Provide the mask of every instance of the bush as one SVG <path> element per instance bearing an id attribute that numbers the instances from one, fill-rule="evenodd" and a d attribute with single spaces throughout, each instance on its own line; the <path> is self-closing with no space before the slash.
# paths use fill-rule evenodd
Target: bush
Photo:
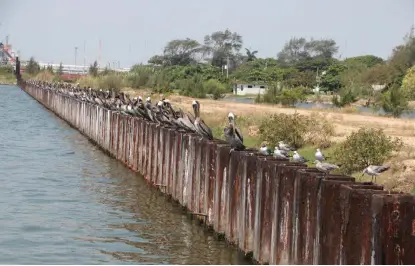
<path id="1" fill-rule="evenodd" d="M 381 95 L 380 102 L 380 104 L 377 104 L 382 107 L 384 111 L 390 113 L 395 117 L 400 117 L 403 112 L 408 110 L 408 101 L 404 93 L 398 86 L 394 85 L 391 89 Z"/>
<path id="2" fill-rule="evenodd" d="M 299 87 L 300 88 L 291 89 L 287 89 L 279 90 L 277 87 L 273 86 L 275 87 L 270 87 L 263 96 L 264 97 L 257 96 L 256 100 L 254 101 L 259 102 L 260 102 L 280 104 L 284 106 L 293 106 L 297 103 L 305 100 L 306 98 L 306 93 L 305 88 Z"/>
<path id="3" fill-rule="evenodd" d="M 357 132 L 353 132 L 349 137 L 334 150 L 333 155 L 337 163 L 342 165 L 342 169 L 345 174 L 350 174 L 356 171 L 361 171 L 368 166 L 372 164 L 375 165 L 380 165 L 391 156 L 394 151 L 398 151 L 403 147 L 403 142 L 397 138 L 393 139 L 385 134 L 382 129 L 370 129 L 361 128 Z"/>
<path id="4" fill-rule="evenodd" d="M 277 145 L 279 141 L 284 141 L 297 148 L 299 148 L 307 144 L 315 145 L 321 148 L 328 148 L 331 144 L 331 137 L 334 133 L 334 127 L 328 120 L 320 116 L 315 117 L 301 115 L 296 112 L 293 114 L 274 114 L 263 120 L 259 127 L 259 132 L 261 141 L 267 141 L 273 148 Z"/>
<path id="5" fill-rule="evenodd" d="M 206 81 L 203 83 L 203 87 L 206 93 L 208 94 L 212 94 L 214 100 L 216 100 L 224 97 L 224 95 L 226 92 L 225 86 L 219 81 L 214 79 L 209 79 L 211 80 Z"/>
<path id="6" fill-rule="evenodd" d="M 108 90 L 113 89 L 111 90 L 119 91 L 123 86 L 123 77 L 120 75 L 114 74 L 110 74 L 108 75 L 99 77 L 98 82 L 99 87 L 97 88 L 104 90 Z"/>
<path id="7" fill-rule="evenodd" d="M 80 87 L 90 87 L 96 89 L 99 87 L 98 78 L 95 78 L 91 76 L 84 76 L 77 80 L 77 83 L 79 83 Z"/>
<path id="8" fill-rule="evenodd" d="M 334 105 L 337 107 L 343 107 L 347 105 L 349 105 L 357 101 L 358 100 L 351 89 L 347 89 L 349 90 L 340 93 L 340 99 L 339 101 L 339 96 L 335 95 L 333 95 L 332 100 L 333 105 Z"/>

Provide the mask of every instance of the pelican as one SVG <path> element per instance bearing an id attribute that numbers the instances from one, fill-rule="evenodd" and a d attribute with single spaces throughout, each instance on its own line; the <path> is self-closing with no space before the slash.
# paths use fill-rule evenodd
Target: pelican
<path id="1" fill-rule="evenodd" d="M 230 144 L 231 148 L 230 153 L 235 150 L 238 151 L 243 150 L 246 148 L 243 143 L 243 137 L 239 130 L 235 125 L 235 118 L 234 114 L 230 112 L 228 115 L 229 125 L 229 126 L 224 128 L 224 134 L 226 141 Z"/>
<path id="2" fill-rule="evenodd" d="M 363 177 L 365 173 L 366 174 L 372 177 L 372 181 L 373 183 L 373 178 L 375 178 L 375 183 L 376 181 L 376 177 L 381 173 L 386 171 L 391 167 L 387 166 L 381 166 L 371 165 L 369 166 L 363 170 L 362 175 Z"/>
<path id="3" fill-rule="evenodd" d="M 209 139 L 209 140 L 213 140 L 213 137 L 211 129 L 205 124 L 203 120 L 200 119 L 200 104 L 199 102 L 194 100 L 192 103 L 192 105 L 194 112 L 195 115 L 194 126 L 196 130 L 196 132 L 202 136 L 202 138 L 205 137 Z"/>

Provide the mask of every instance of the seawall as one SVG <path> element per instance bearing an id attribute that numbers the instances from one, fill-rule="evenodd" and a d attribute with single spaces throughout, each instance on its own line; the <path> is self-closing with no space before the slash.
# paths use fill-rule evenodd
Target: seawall
<path id="1" fill-rule="evenodd" d="M 32 87 L 21 82 L 20 87 L 47 108 L 76 128 L 103 149 L 133 170 L 141 173 L 145 179 L 178 202 L 237 247 L 260 263 L 279 264 L 415 264 L 415 199 L 413 195 L 400 193 L 389 193 L 381 186 L 371 183 L 358 183 L 352 177 L 336 175 L 324 176 L 313 168 L 247 152 L 230 152 L 230 147 L 225 142 L 201 140 L 198 135 L 186 133 L 154 124 L 144 120 L 121 114 L 48 90 Z"/>

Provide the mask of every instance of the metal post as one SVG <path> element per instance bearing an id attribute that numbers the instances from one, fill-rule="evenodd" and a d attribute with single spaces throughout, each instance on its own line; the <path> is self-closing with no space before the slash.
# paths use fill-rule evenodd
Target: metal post
<path id="1" fill-rule="evenodd" d="M 75 46 L 75 67 L 76 65 L 77 57 L 77 53 L 78 47 Z"/>

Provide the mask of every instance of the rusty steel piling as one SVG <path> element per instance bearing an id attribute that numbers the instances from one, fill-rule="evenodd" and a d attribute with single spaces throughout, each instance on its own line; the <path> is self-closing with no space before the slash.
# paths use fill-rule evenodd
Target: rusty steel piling
<path id="1" fill-rule="evenodd" d="M 198 219 L 259 263 L 280 264 L 415 264 L 415 199 L 413 195 L 385 191 L 382 186 L 371 183 L 358 183 L 353 177 L 337 175 L 326 175 L 313 168 L 263 155 L 253 150 L 231 151 L 229 145 L 223 141 L 202 139 L 199 135 L 150 122 L 138 117 L 132 117 L 52 91 L 21 82 L 20 87 L 45 107 L 67 122 L 112 156 L 143 176 L 145 180 L 179 203 Z"/>

